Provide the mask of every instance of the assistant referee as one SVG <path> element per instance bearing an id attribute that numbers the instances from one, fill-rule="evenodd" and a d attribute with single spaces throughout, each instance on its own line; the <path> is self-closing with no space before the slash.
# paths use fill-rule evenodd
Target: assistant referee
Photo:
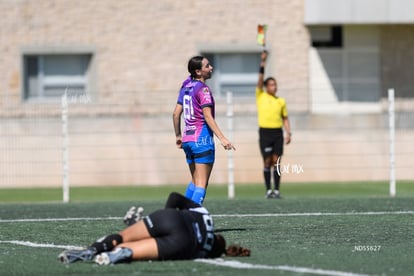
<path id="1" fill-rule="evenodd" d="M 261 53 L 261 59 L 258 82 L 256 89 L 256 100 L 258 116 L 259 134 L 259 142 L 261 154 L 263 158 L 263 172 L 266 191 L 265 198 L 280 198 L 280 170 L 276 169 L 280 166 L 281 157 L 283 154 L 283 148 L 284 140 L 288 145 L 291 141 L 291 131 L 285 99 L 276 96 L 277 88 L 277 82 L 275 78 L 269 77 L 264 80 L 264 76 L 266 61 L 268 54 L 266 50 Z M 273 175 L 274 187 L 272 191 L 271 182 L 271 175 Z"/>

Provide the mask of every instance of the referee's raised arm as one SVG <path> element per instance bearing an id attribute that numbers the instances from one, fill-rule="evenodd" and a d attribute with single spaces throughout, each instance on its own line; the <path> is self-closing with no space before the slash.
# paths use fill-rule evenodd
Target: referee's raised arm
<path id="1" fill-rule="evenodd" d="M 262 89 L 264 84 L 264 73 L 266 64 L 267 54 L 268 54 L 266 50 L 264 50 L 261 54 L 261 61 L 259 71 L 259 75 L 258 79 L 257 88 Z"/>

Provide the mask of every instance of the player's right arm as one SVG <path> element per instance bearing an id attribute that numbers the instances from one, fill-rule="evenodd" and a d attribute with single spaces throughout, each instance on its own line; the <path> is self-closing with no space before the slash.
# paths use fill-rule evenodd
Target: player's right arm
<path id="1" fill-rule="evenodd" d="M 182 104 L 177 103 L 173 112 L 173 123 L 176 139 L 176 145 L 178 148 L 182 148 L 182 143 L 181 124 L 181 115 L 183 111 L 183 107 Z"/>

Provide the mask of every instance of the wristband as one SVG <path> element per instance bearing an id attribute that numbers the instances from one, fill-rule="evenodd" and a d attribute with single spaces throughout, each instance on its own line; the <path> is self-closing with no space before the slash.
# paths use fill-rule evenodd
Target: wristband
<path id="1" fill-rule="evenodd" d="M 264 66 L 261 66 L 259 70 L 259 73 L 264 74 L 265 69 Z"/>

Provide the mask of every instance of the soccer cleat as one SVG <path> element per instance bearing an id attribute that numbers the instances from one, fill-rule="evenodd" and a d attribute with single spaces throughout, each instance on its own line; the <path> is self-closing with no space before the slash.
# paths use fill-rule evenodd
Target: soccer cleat
<path id="1" fill-rule="evenodd" d="M 123 219 L 123 221 L 127 226 L 132 225 L 133 217 L 136 211 L 136 207 L 135 206 L 131 206 L 129 210 L 126 213 Z"/>
<path id="2" fill-rule="evenodd" d="M 59 254 L 58 259 L 63 263 L 67 263 L 65 264 L 72 263 L 78 261 L 88 261 L 93 260 L 93 259 L 96 254 L 96 250 L 95 250 L 91 248 L 85 248 L 87 249 L 83 249 L 77 250 L 76 249 L 70 250 L 66 250 Z"/>
<path id="3" fill-rule="evenodd" d="M 128 226 L 130 226 L 134 224 L 143 218 L 143 214 L 144 210 L 143 207 L 138 207 L 132 206 L 126 213 L 123 219 L 123 222 Z"/>
<path id="4" fill-rule="evenodd" d="M 265 195 L 265 199 L 266 198 L 268 199 L 273 198 L 273 191 L 269 189 L 269 191 L 268 189 Z"/>
<path id="5" fill-rule="evenodd" d="M 280 199 L 281 199 L 281 196 L 279 191 L 277 190 L 276 189 L 273 193 L 273 197 L 271 198 Z"/>
<path id="6" fill-rule="evenodd" d="M 100 265 L 107 265 L 121 263 L 126 262 L 130 262 L 132 259 L 132 255 L 133 253 L 131 249 L 118 247 L 119 248 L 116 248 L 112 251 L 108 252 L 104 252 L 96 256 L 94 262 Z"/>

